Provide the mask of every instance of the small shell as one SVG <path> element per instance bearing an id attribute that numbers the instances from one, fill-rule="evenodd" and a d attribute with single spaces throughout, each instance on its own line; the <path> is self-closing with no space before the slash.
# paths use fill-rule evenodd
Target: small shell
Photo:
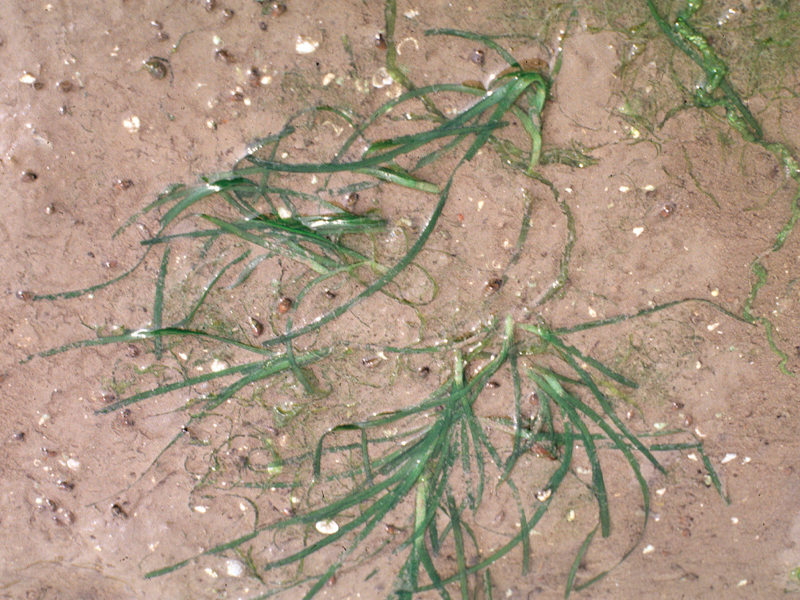
<path id="1" fill-rule="evenodd" d="M 540 502 L 544 502 L 548 500 L 552 494 L 552 490 L 549 488 L 548 488 L 541 490 L 537 491 L 536 496 L 536 497 Z"/>
<path id="2" fill-rule="evenodd" d="M 149 58 L 143 63 L 144 67 L 154 79 L 160 80 L 165 78 L 168 73 L 168 64 L 166 60 L 162 58 L 153 56 Z"/>
<path id="3" fill-rule="evenodd" d="M 34 85 L 37 81 L 37 77 L 32 74 L 26 71 L 19 77 L 19 82 L 28 85 Z"/>
<path id="4" fill-rule="evenodd" d="M 259 87 L 261 84 L 261 75 L 259 69 L 254 66 L 248 70 L 247 75 L 248 82 L 251 87 Z"/>
<path id="5" fill-rule="evenodd" d="M 125 191 L 133 187 L 134 183 L 131 179 L 126 179 L 118 178 L 113 181 L 112 188 L 116 191 Z"/>
<path id="6" fill-rule="evenodd" d="M 326 535 L 330 535 L 334 534 L 338 532 L 339 528 L 338 524 L 332 520 L 327 519 L 316 522 L 315 527 L 319 533 Z"/>
<path id="7" fill-rule="evenodd" d="M 366 357 L 362 358 L 362 365 L 368 368 L 374 368 L 380 363 L 381 359 L 377 355 L 372 357 Z"/>
<path id="8" fill-rule="evenodd" d="M 234 559 L 228 559 L 226 562 L 226 572 L 228 576 L 233 577 L 241 577 L 244 573 L 245 569 L 244 565 L 241 561 Z"/>
<path id="9" fill-rule="evenodd" d="M 316 51 L 321 43 L 311 38 L 304 36 L 298 35 L 296 39 L 296 43 L 295 47 L 297 54 L 310 54 Z"/>
<path id="10" fill-rule="evenodd" d="M 227 50 L 223 48 L 215 50 L 215 58 L 224 62 L 227 64 L 231 64 L 236 62 L 234 55 Z"/>
<path id="11" fill-rule="evenodd" d="M 390 75 L 385 67 L 380 67 L 372 77 L 372 86 L 376 88 L 382 88 L 391 85 L 394 81 L 391 75 Z"/>
<path id="12" fill-rule="evenodd" d="M 474 49 L 469 56 L 469 60 L 475 64 L 482 67 L 485 63 L 485 52 L 480 49 Z"/>
<path id="13" fill-rule="evenodd" d="M 345 201 L 344 203 L 346 208 L 351 209 L 355 207 L 358 202 L 360 198 L 359 194 L 356 192 L 351 192 L 345 196 Z"/>
<path id="14" fill-rule="evenodd" d="M 211 372 L 217 373 L 224 370 L 228 368 L 228 364 L 225 362 L 216 358 L 215 357 L 210 366 Z"/>
<path id="15" fill-rule="evenodd" d="M 123 127 L 132 134 L 138 132 L 141 126 L 141 122 L 138 116 L 133 115 L 129 118 L 123 120 Z"/>
<path id="16" fill-rule="evenodd" d="M 270 5 L 269 12 L 271 17 L 278 17 L 285 13 L 287 9 L 286 4 L 282 2 L 272 2 Z"/>
<path id="17" fill-rule="evenodd" d="M 672 215 L 675 211 L 677 207 L 675 203 L 669 202 L 663 205 L 660 210 L 659 213 L 662 218 L 666 218 Z"/>
<path id="18" fill-rule="evenodd" d="M 503 280 L 500 278 L 491 278 L 486 282 L 485 289 L 486 293 L 492 293 L 497 292 L 501 288 L 503 284 Z"/>
<path id="19" fill-rule="evenodd" d="M 263 334 L 264 328 L 263 324 L 257 319 L 253 317 L 249 317 L 248 322 L 250 326 L 252 334 L 256 337 L 258 337 Z"/>
<path id="20" fill-rule="evenodd" d="M 284 297 L 280 299 L 277 308 L 278 314 L 284 314 L 288 312 L 292 308 L 293 304 L 292 298 Z"/>
<path id="21" fill-rule="evenodd" d="M 374 43 L 375 47 L 381 50 L 387 50 L 387 42 L 385 37 L 382 32 L 378 32 L 374 37 Z"/>

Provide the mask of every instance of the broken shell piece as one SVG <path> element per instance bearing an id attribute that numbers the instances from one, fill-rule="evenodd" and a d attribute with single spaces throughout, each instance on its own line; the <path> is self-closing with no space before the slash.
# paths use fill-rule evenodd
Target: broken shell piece
<path id="1" fill-rule="evenodd" d="M 315 527 L 319 533 L 326 535 L 331 535 L 337 533 L 339 529 L 338 525 L 335 521 L 326 519 L 316 522 Z"/>
<path id="2" fill-rule="evenodd" d="M 297 53 L 302 54 L 309 54 L 315 52 L 319 46 L 319 42 L 311 38 L 299 35 L 298 35 L 296 39 L 296 44 L 295 48 Z"/>
<path id="3" fill-rule="evenodd" d="M 536 497 L 540 502 L 544 502 L 548 500 L 552 494 L 552 490 L 549 488 L 537 491 L 536 496 Z"/>
<path id="4" fill-rule="evenodd" d="M 26 71 L 19 77 L 19 82 L 28 85 L 35 85 L 38 80 L 34 75 Z"/>
<path id="5" fill-rule="evenodd" d="M 132 134 L 139 131 L 141 124 L 141 122 L 138 116 L 133 115 L 129 118 L 123 120 L 123 127 Z"/>
<path id="6" fill-rule="evenodd" d="M 372 77 L 372 83 L 373 87 L 378 88 L 382 88 L 388 86 L 392 84 L 394 80 L 393 79 L 385 67 L 381 67 Z"/>
<path id="7" fill-rule="evenodd" d="M 226 363 L 216 358 L 215 357 L 210 366 L 211 371 L 216 373 L 224 370 L 229 367 Z"/>

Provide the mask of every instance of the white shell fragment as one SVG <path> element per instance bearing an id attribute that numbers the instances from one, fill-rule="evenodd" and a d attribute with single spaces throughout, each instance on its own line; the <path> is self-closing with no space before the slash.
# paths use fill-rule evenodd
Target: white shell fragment
<path id="1" fill-rule="evenodd" d="M 38 80 L 35 76 L 27 72 L 23 72 L 22 76 L 19 78 L 19 82 L 28 85 L 33 85 Z"/>
<path id="2" fill-rule="evenodd" d="M 315 52 L 319 46 L 319 42 L 309 37 L 298 35 L 296 39 L 296 43 L 295 48 L 297 53 L 302 54 L 309 54 Z"/>
<path id="3" fill-rule="evenodd" d="M 372 77 L 372 83 L 373 87 L 378 88 L 382 88 L 390 85 L 393 83 L 393 79 L 385 67 L 381 67 Z"/>
<path id="4" fill-rule="evenodd" d="M 339 531 L 339 526 L 335 521 L 326 519 L 316 522 L 315 527 L 319 533 L 326 535 L 334 534 Z"/>
<path id="5" fill-rule="evenodd" d="M 637 227 L 633 228 L 632 233 L 637 237 L 639 237 L 644 231 L 644 227 L 638 226 L 640 227 Z"/>
<path id="6" fill-rule="evenodd" d="M 653 552 L 655 548 L 654 547 L 652 544 L 648 544 L 642 551 L 642 554 L 646 554 L 645 555 Z"/>
<path id="7" fill-rule="evenodd" d="M 123 127 L 131 133 L 134 133 L 139 131 L 141 124 L 139 117 L 133 114 L 130 118 L 123 120 Z"/>
<path id="8" fill-rule="evenodd" d="M 548 500 L 552 494 L 552 490 L 549 488 L 537 491 L 536 496 L 536 497 L 540 502 L 544 502 Z"/>
<path id="9" fill-rule="evenodd" d="M 228 576 L 235 577 L 239 577 L 243 575 L 244 571 L 244 567 L 243 563 L 237 560 L 233 559 L 228 559 L 226 562 L 226 572 Z"/>
<path id="10" fill-rule="evenodd" d="M 726 453 L 726 454 L 721 460 L 721 464 L 725 464 L 733 460 L 737 457 L 737 453 Z"/>

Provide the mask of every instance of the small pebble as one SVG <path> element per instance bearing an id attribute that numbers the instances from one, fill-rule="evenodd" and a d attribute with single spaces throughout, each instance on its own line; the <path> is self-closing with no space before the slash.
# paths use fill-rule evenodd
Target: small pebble
<path id="1" fill-rule="evenodd" d="M 21 175 L 21 180 L 24 182 L 33 182 L 38 179 L 38 175 L 34 172 L 29 170 L 24 170 Z"/>

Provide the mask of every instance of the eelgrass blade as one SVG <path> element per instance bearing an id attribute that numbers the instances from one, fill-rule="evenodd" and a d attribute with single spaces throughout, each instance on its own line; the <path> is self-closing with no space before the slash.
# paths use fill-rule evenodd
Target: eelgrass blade
<path id="1" fill-rule="evenodd" d="M 604 412 L 625 437 L 662 473 L 666 472 L 664 468 L 642 442 L 634 435 L 628 429 L 622 421 L 616 414 L 611 404 L 605 395 L 600 390 L 589 373 L 575 360 L 575 356 L 598 369 L 605 375 L 624 385 L 634 388 L 639 387 L 636 383 L 613 371 L 598 361 L 582 354 L 575 348 L 564 343 L 555 335 L 544 327 L 540 325 L 526 328 L 536 333 L 549 343 L 557 347 L 562 357 L 578 374 L 582 382 L 589 388 L 593 395 L 600 404 Z"/>
<path id="2" fill-rule="evenodd" d="M 230 179 L 220 179 L 202 184 L 188 190 L 179 201 L 174 204 L 160 219 L 162 230 L 166 228 L 174 219 L 194 204 L 207 197 L 217 194 L 222 191 L 228 189 L 236 189 L 237 187 L 250 188 L 258 187 L 255 183 L 249 179 L 241 177 Z"/>
<path id="3" fill-rule="evenodd" d="M 569 471 L 573 450 L 572 445 L 565 445 L 565 451 L 560 460 L 560 465 L 548 480 L 545 488 L 551 491 L 550 497 L 539 504 L 529 522 L 529 529 L 524 535 L 529 535 L 529 531 L 539 522 L 546 512 L 558 488 Z M 524 533 L 520 531 L 505 544 L 475 564 L 466 569 L 468 575 L 485 570 L 520 544 Z M 457 574 L 444 579 L 441 583 L 446 585 L 457 580 Z M 435 586 L 421 586 L 417 591 L 422 592 L 431 590 Z M 569 423 L 565 423 L 565 430 L 567 434 L 571 434 L 571 428 Z"/>
<path id="4" fill-rule="evenodd" d="M 454 535 L 456 560 L 458 573 L 458 577 L 461 593 L 462 600 L 469 600 L 469 590 L 467 578 L 465 552 L 463 536 L 459 509 L 451 493 L 447 493 L 447 504 Z"/>
<path id="5" fill-rule="evenodd" d="M 153 389 L 141 392 L 114 402 L 96 411 L 97 414 L 103 414 L 113 412 L 119 409 L 146 399 L 166 394 L 170 392 L 236 374 L 246 374 L 254 371 L 258 369 L 264 364 L 262 360 L 232 367 L 216 372 L 211 372 L 169 384 L 166 384 Z"/>
<path id="6" fill-rule="evenodd" d="M 575 396 L 563 390 L 558 383 L 556 378 L 549 375 L 539 376 L 531 371 L 531 375 L 537 383 L 541 381 L 548 383 L 563 391 L 563 396 L 568 397 L 569 401 L 576 411 L 580 411 L 600 427 L 613 443 L 613 447 L 621 451 L 636 477 L 642 495 L 643 505 L 643 523 L 638 537 L 635 541 L 614 566 L 596 575 L 585 582 L 573 588 L 577 590 L 584 589 L 604 577 L 625 560 L 636 548 L 644 535 L 650 512 L 650 500 L 649 487 L 641 472 L 640 467 L 629 447 L 618 433 L 605 422 L 601 416 Z M 586 438 L 582 436 L 584 444 L 586 444 Z M 601 532 L 603 523 L 601 519 Z M 608 534 L 603 532 L 604 537 Z M 594 436 L 589 436 L 591 440 Z"/>
<path id="7" fill-rule="evenodd" d="M 257 528 L 250 532 L 228 541 L 224 542 L 196 555 L 168 566 L 146 573 L 144 578 L 153 578 L 172 572 L 189 564 L 201 556 L 215 555 L 240 546 L 266 531 L 312 522 L 335 515 L 353 505 L 367 501 L 381 491 L 398 482 L 406 485 L 410 479 L 408 471 L 411 471 L 411 463 L 406 463 L 406 467 L 390 478 L 363 491 L 356 493 L 322 509 Z M 272 569 L 287 564 L 299 561 L 315 551 L 336 541 L 344 535 L 377 515 L 381 517 L 390 509 L 395 495 L 390 493 L 381 497 L 356 518 L 340 527 L 339 531 L 296 553 L 265 565 L 264 569 Z"/>
<path id="8" fill-rule="evenodd" d="M 412 593 L 416 589 L 420 562 L 425 562 L 424 558 L 427 554 L 424 541 L 425 528 L 424 524 L 427 520 L 426 511 L 428 483 L 423 474 L 417 486 L 415 502 L 414 525 L 414 531 L 408 539 L 411 547 L 408 557 L 399 572 L 389 598 L 393 597 L 397 600 L 412 600 Z M 429 556 L 425 566 L 427 567 L 429 562 L 433 573 L 436 573 Z"/>
<path id="9" fill-rule="evenodd" d="M 697 450 L 701 457 L 707 472 L 714 486 L 718 493 L 724 500 L 726 504 L 730 504 L 731 502 L 730 498 L 723 490 L 721 481 L 708 456 L 704 450 L 702 444 L 697 444 Z"/>
<path id="10" fill-rule="evenodd" d="M 251 155 L 247 159 L 259 168 L 277 172 L 298 173 L 313 173 L 360 172 L 365 169 L 376 168 L 383 166 L 399 156 L 404 155 L 437 139 L 457 135 L 475 133 L 481 141 L 480 145 L 484 144 L 492 130 L 505 126 L 505 123 L 496 118 L 484 124 L 468 125 L 461 127 L 451 127 L 441 126 L 429 131 L 418 133 L 401 145 L 385 152 L 357 160 L 343 163 L 287 163 L 261 159 Z M 507 108 L 498 114 L 503 115 Z"/>
<path id="11" fill-rule="evenodd" d="M 317 273 L 327 273 L 328 269 L 335 266 L 335 262 L 327 257 L 312 252 L 297 244 L 278 245 L 277 248 L 262 238 L 244 229 L 238 225 L 209 215 L 202 215 L 203 218 L 214 224 L 223 230 L 243 240 L 264 248 L 271 249 L 275 249 L 279 252 L 302 262 Z"/>
<path id="12" fill-rule="evenodd" d="M 565 588 L 565 599 L 569 598 L 573 588 L 577 572 L 586 554 L 597 531 L 597 527 L 595 526 L 586 537 L 575 556 L 568 575 Z"/>
<path id="13" fill-rule="evenodd" d="M 163 295 L 171 248 L 168 245 L 164 250 L 155 288 L 155 295 L 153 311 L 153 329 L 161 329 L 162 325 L 163 307 Z M 163 343 L 161 337 L 154 338 L 154 353 L 157 360 L 161 360 L 163 349 Z"/>
<path id="14" fill-rule="evenodd" d="M 452 172 L 447 182 L 439 195 L 439 199 L 428 221 L 415 242 L 406 254 L 385 273 L 356 296 L 329 312 L 319 317 L 309 324 L 284 335 L 277 336 L 262 343 L 266 347 L 285 343 L 289 340 L 317 330 L 323 326 L 351 309 L 355 304 L 381 290 L 412 262 L 426 244 L 445 206 L 456 171 L 463 162 L 462 160 Z"/>
<path id="15" fill-rule="evenodd" d="M 490 37 L 479 33 L 468 31 L 449 28 L 438 28 L 424 31 L 426 36 L 440 35 L 458 37 L 481 43 L 496 52 L 512 67 L 518 69 L 522 68 L 517 60 L 504 48 Z"/>
<path id="16" fill-rule="evenodd" d="M 385 166 L 379 167 L 354 169 L 354 172 L 372 176 L 377 179 L 412 189 L 430 193 L 438 193 L 439 189 L 436 185 L 414 177 L 412 175 L 398 167 L 390 167 Z"/>
<path id="17" fill-rule="evenodd" d="M 185 184 L 174 184 L 169 186 L 166 190 L 159 194 L 155 200 L 130 216 L 112 235 L 112 239 L 118 235 L 128 227 L 137 221 L 143 215 L 163 205 L 171 202 L 178 198 L 187 194 L 189 189 Z"/>
<path id="18" fill-rule="evenodd" d="M 610 519 L 607 493 L 595 443 L 588 429 L 577 412 L 573 397 L 567 394 L 555 379 L 546 375 L 543 378 L 533 373 L 534 379 L 540 390 L 559 406 L 579 432 L 589 461 L 592 473 L 592 492 L 598 502 L 599 520 L 603 537 L 608 537 L 610 533 Z"/>
<path id="19" fill-rule="evenodd" d="M 42 294 L 35 294 L 32 298 L 33 301 L 44 300 L 68 299 L 83 296 L 101 290 L 121 281 L 133 273 L 144 262 L 148 255 L 150 249 L 148 248 L 134 265 L 129 269 L 117 276 L 107 281 L 80 289 L 61 292 Z M 41 353 L 28 356 L 27 360 L 35 356 L 47 356 Z"/>
<path id="20" fill-rule="evenodd" d="M 223 266 L 214 276 L 208 284 L 206 284 L 200 297 L 185 318 L 174 324 L 174 327 L 184 328 L 190 324 L 197 312 L 205 301 L 207 297 L 219 280 L 229 268 L 239 263 L 250 255 L 250 251 L 246 251 Z"/>

